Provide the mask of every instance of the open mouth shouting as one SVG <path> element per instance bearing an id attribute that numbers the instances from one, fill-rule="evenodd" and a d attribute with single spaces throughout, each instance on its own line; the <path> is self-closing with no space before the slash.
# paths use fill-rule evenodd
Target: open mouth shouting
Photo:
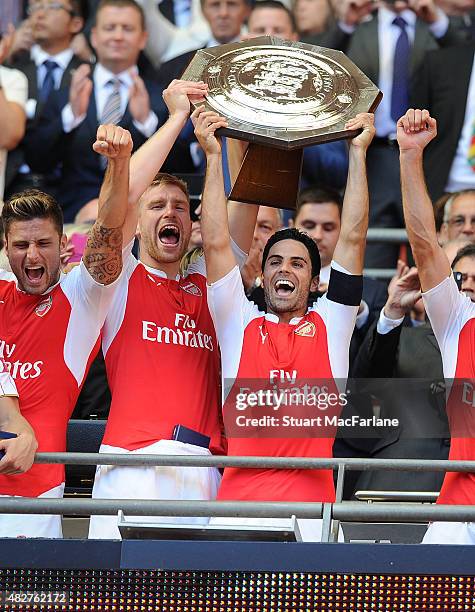
<path id="1" fill-rule="evenodd" d="M 178 245 L 180 241 L 180 229 L 178 225 L 169 223 L 163 226 L 159 231 L 159 240 L 161 244 L 167 247 L 174 247 Z"/>
<path id="2" fill-rule="evenodd" d="M 38 285 L 41 283 L 45 273 L 45 268 L 42 266 L 26 266 L 24 270 L 25 270 L 25 274 L 30 284 L 34 285 Z"/>
<path id="3" fill-rule="evenodd" d="M 275 292 L 277 296 L 282 297 L 287 297 L 291 295 L 295 290 L 295 286 L 293 282 L 287 279 L 278 279 L 274 285 Z"/>

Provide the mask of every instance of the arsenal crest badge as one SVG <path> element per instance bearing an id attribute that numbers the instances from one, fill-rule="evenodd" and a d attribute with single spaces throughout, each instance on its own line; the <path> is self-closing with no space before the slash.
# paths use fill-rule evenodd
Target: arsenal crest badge
<path id="1" fill-rule="evenodd" d="M 300 336 L 307 337 L 314 337 L 316 332 L 315 324 L 309 321 L 305 321 L 298 325 L 294 331 L 294 333 Z"/>
<path id="2" fill-rule="evenodd" d="M 181 287 L 182 289 L 190 294 L 199 297 L 203 296 L 202 295 L 202 293 L 199 287 L 190 281 L 186 281 Z"/>
<path id="3" fill-rule="evenodd" d="M 35 309 L 35 312 L 37 316 L 42 317 L 46 315 L 49 310 L 50 310 L 52 305 L 53 299 L 51 295 L 50 295 L 44 299 L 40 302 L 38 304 Z"/>

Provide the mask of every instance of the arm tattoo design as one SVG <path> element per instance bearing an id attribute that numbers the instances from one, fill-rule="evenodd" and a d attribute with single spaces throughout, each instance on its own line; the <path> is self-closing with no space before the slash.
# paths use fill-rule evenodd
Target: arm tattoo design
<path id="1" fill-rule="evenodd" d="M 88 271 L 96 282 L 105 285 L 112 284 L 118 277 L 122 268 L 122 228 L 107 228 L 96 222 L 90 232 L 83 258 L 84 263 Z"/>

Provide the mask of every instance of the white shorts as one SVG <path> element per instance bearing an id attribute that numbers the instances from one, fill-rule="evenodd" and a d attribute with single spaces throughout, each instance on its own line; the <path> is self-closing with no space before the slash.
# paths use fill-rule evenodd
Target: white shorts
<path id="1" fill-rule="evenodd" d="M 216 497 L 221 478 L 218 468 L 196 467 L 145 467 L 107 466 L 97 466 L 92 497 L 98 499 L 194 500 L 212 500 Z M 151 445 L 133 451 L 101 444 L 100 453 L 176 455 L 211 455 L 210 450 L 201 447 L 171 440 L 161 440 Z M 121 539 L 117 525 L 118 519 L 116 514 L 105 516 L 91 516 L 89 538 L 96 539 Z M 207 524 L 208 517 L 161 517 L 129 516 L 125 513 L 126 520 L 132 520 L 181 524 Z"/>
<path id="2" fill-rule="evenodd" d="M 212 517 L 209 521 L 210 525 L 254 526 L 271 527 L 288 527 L 290 523 L 290 519 L 282 518 L 253 518 L 231 517 Z M 323 521 L 322 519 L 301 519 L 297 518 L 297 522 L 300 532 L 301 537 L 303 542 L 321 542 Z M 344 541 L 343 533 L 340 526 L 338 541 Z"/>
<path id="3" fill-rule="evenodd" d="M 440 521 L 431 523 L 422 541 L 423 544 L 444 544 L 467 545 L 475 545 L 475 523 L 471 522 L 444 522 Z"/>
<path id="4" fill-rule="evenodd" d="M 62 538 L 62 534 L 61 515 L 31 514 L 0 514 L 0 538 Z M 57 486 L 38 496 L 38 498 L 62 498 L 64 491 L 64 482 L 61 485 Z M 1 497 L 10 497 L 1 495 Z M 22 496 L 13 496 L 17 498 Z"/>

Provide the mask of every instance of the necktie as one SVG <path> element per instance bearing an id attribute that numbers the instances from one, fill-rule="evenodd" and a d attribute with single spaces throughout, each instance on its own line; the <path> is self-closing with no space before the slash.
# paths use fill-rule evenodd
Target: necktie
<path id="1" fill-rule="evenodd" d="M 393 20 L 393 24 L 399 27 L 401 31 L 397 40 L 394 53 L 393 74 L 393 79 L 391 99 L 391 117 L 395 122 L 406 112 L 409 102 L 409 69 L 410 47 L 409 39 L 406 29 L 407 23 L 403 18 L 398 16 Z"/>
<path id="2" fill-rule="evenodd" d="M 101 124 L 118 124 L 122 117 L 121 108 L 120 83 L 120 79 L 111 79 L 109 82 L 113 87 L 112 91 L 107 99 L 102 113 L 101 120 Z"/>
<path id="3" fill-rule="evenodd" d="M 472 125 L 472 131 L 470 143 L 468 153 L 468 162 L 471 167 L 473 172 L 475 173 L 475 118 Z"/>
<path id="4" fill-rule="evenodd" d="M 39 100 L 42 104 L 46 101 L 50 94 L 55 88 L 54 72 L 59 66 L 55 61 L 51 60 L 45 60 L 42 65 L 46 68 L 46 72 L 39 94 Z"/>

